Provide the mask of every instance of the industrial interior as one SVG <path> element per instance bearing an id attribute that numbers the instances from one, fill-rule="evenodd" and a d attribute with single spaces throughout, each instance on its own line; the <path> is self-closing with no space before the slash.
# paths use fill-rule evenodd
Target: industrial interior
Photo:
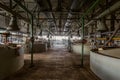
<path id="1" fill-rule="evenodd" d="M 0 80 L 120 80 L 120 0 L 0 0 Z"/>

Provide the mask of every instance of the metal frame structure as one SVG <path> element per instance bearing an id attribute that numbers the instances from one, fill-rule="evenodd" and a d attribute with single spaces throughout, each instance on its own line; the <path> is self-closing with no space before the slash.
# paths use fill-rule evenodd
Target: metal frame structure
<path id="1" fill-rule="evenodd" d="M 89 17 L 87 16 L 92 16 L 94 13 L 95 8 L 97 13 L 98 11 L 102 9 L 96 8 L 96 6 L 100 6 L 101 7 L 99 2 L 101 1 L 99 0 L 95 0 L 91 2 L 89 6 L 88 4 L 83 11 L 83 9 L 77 11 L 73 9 L 78 9 L 83 7 L 87 0 L 81 1 L 83 0 L 73 0 L 73 1 L 69 9 L 67 10 L 62 10 L 62 1 L 60 0 L 58 0 L 58 4 L 60 3 L 60 5 L 58 5 L 58 11 L 57 10 L 53 10 L 53 6 L 50 0 L 43 0 L 46 2 L 43 2 L 45 5 L 40 5 L 39 1 L 43 1 L 42 0 L 38 0 L 38 3 L 37 0 L 33 0 L 36 5 L 35 7 L 31 7 L 34 9 L 30 10 L 29 9 L 28 5 L 27 7 L 18 0 L 9 0 L 9 6 L 6 5 L 0 2 L 0 8 L 1 8 L 10 13 L 13 15 L 15 15 L 20 19 L 21 19 L 30 24 L 32 25 L 30 27 L 31 31 L 30 35 L 31 37 L 31 65 L 32 67 L 34 63 L 33 60 L 33 53 L 34 35 L 34 28 L 39 28 L 42 24 L 41 22 L 45 21 L 50 23 L 53 24 L 54 26 L 53 25 L 55 31 L 52 31 L 51 29 L 51 25 L 49 24 L 46 28 L 45 26 L 47 32 L 52 35 L 55 35 L 55 32 L 57 32 L 61 34 L 60 32 L 63 32 L 63 35 L 68 35 L 68 36 L 72 34 L 72 31 L 74 27 L 69 27 L 69 25 L 67 29 L 66 23 L 70 24 L 74 22 L 73 21 L 74 19 L 78 26 L 76 30 L 76 32 L 77 32 L 81 30 L 82 36 L 81 34 L 82 40 L 84 40 L 85 32 L 84 32 L 86 27 L 88 28 L 89 25 L 98 20 L 99 20 L 107 15 L 108 15 L 114 12 L 120 8 L 120 2 L 119 0 L 112 5 L 113 6 L 108 7 L 104 10 L 103 8 L 102 13 L 98 14 L 97 16 Z M 84 45 L 82 42 L 82 46 L 81 64 L 82 68 L 84 65 Z M 24 10 L 16 11 L 13 9 L 13 2 L 15 2 L 14 8 L 17 6 L 18 6 Z M 113 20 L 119 21 L 120 19 L 114 18 L 103 18 L 106 20 Z M 41 10 L 41 6 L 43 6 L 43 9 L 46 4 L 48 9 L 49 7 L 49 10 Z M 27 17 L 26 17 L 23 15 L 21 15 L 25 13 L 23 12 L 27 12 Z M 39 16 L 42 12 L 45 16 Z M 80 1 L 82 2 L 78 5 L 75 5 Z M 36 25 L 35 20 L 37 20 L 37 25 L 36 27 L 35 23 Z M 57 18 L 55 14 L 55 12 L 57 14 Z M 32 4 L 32 2 L 27 2 L 30 3 Z M 65 30 L 69 29 L 67 30 L 69 31 L 65 31 Z M 2 16 L 3 14 L 0 13 Z M 62 14 L 63 12 L 64 14 L 64 15 Z M 64 22 L 64 23 L 62 22 L 63 20 Z M 41 19 L 42 21 L 40 22 Z M 61 31 L 62 29 L 63 31 Z"/>

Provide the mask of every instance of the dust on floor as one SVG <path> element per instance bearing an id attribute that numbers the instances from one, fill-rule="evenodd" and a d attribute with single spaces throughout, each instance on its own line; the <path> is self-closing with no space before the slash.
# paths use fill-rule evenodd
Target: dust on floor
<path id="1" fill-rule="evenodd" d="M 80 55 L 75 55 L 77 54 L 67 52 L 67 50 L 63 49 L 59 50 L 61 49 L 53 49 L 55 50 L 50 50 L 44 53 L 34 53 L 34 65 L 33 67 L 29 67 L 30 65 L 30 54 L 25 54 L 25 64 L 23 68 L 14 74 L 4 80 L 101 80 L 93 74 L 89 68 L 89 56 L 84 56 L 84 66 L 82 69 L 80 66 L 81 60 L 79 59 L 81 59 Z"/>

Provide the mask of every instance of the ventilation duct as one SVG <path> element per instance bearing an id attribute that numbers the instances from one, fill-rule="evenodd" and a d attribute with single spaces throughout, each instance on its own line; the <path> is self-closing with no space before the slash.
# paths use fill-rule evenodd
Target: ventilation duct
<path id="1" fill-rule="evenodd" d="M 7 30 L 14 31 L 19 31 L 20 30 L 17 24 L 17 17 L 16 16 L 12 16 L 8 27 L 7 26 Z"/>
<path id="2" fill-rule="evenodd" d="M 55 27 L 56 30 L 57 27 L 55 17 L 53 13 L 54 12 L 45 12 L 43 11 L 48 11 L 52 10 L 52 6 L 50 1 L 48 0 L 35 0 L 35 1 L 39 6 L 40 10 L 44 12 L 45 16 L 48 18 L 53 18 L 53 20 L 49 23 L 53 22 L 53 23 Z"/>
<path id="3" fill-rule="evenodd" d="M 88 1 L 86 0 L 81 1 L 83 0 L 73 0 L 73 3 L 71 5 L 70 10 L 67 17 L 68 19 L 67 20 L 64 25 L 64 31 L 66 27 L 67 26 L 72 24 L 70 24 L 71 20 L 69 18 L 74 18 L 74 15 L 77 14 L 72 11 L 76 11 L 81 9 L 80 8 Z"/>
<path id="4" fill-rule="evenodd" d="M 113 12 L 114 12 L 120 8 L 120 1 L 117 2 L 109 8 L 107 9 L 99 15 L 96 17 L 94 18 L 97 19 L 102 18 L 108 15 Z M 89 21 L 86 25 L 85 23 L 85 27 L 86 27 L 90 24 L 94 22 L 94 20 Z"/>

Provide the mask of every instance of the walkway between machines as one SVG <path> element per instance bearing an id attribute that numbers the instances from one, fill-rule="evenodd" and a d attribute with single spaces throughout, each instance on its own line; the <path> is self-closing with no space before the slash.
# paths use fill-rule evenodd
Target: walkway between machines
<path id="1" fill-rule="evenodd" d="M 44 53 L 38 53 L 34 54 L 34 67 L 30 68 L 29 69 L 30 61 L 30 54 L 25 54 L 25 64 L 23 68 L 15 74 L 12 76 L 6 79 L 7 80 L 101 80 L 99 79 L 90 71 L 89 66 L 89 58 L 87 55 L 85 58 L 85 67 L 83 68 L 80 67 L 80 55 L 77 55 L 73 53 L 70 53 L 66 50 L 68 49 L 62 48 L 55 48 L 54 46 L 54 49 L 52 49 Z"/>

